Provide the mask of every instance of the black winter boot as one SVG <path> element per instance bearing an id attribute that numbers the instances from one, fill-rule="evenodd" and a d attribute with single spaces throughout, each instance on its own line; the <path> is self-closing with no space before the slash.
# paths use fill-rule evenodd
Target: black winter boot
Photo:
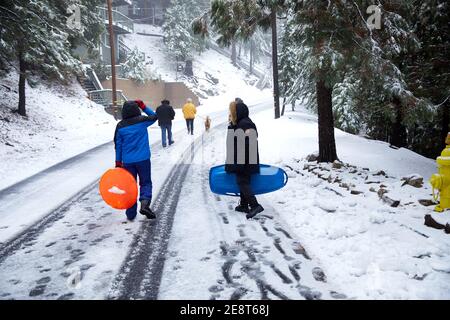
<path id="1" fill-rule="evenodd" d="M 142 200 L 141 203 L 140 213 L 143 215 L 144 215 L 149 219 L 156 219 L 156 216 L 154 212 L 150 209 L 150 205 L 151 201 L 147 200 Z"/>
<path id="2" fill-rule="evenodd" d="M 244 204 L 240 203 L 239 204 L 235 209 L 235 211 L 243 213 L 249 213 L 250 211 L 248 204 Z"/>
<path id="3" fill-rule="evenodd" d="M 264 211 L 264 209 L 259 203 L 258 205 L 250 209 L 250 212 L 246 215 L 247 219 L 251 219 L 253 218 L 258 214 Z"/>

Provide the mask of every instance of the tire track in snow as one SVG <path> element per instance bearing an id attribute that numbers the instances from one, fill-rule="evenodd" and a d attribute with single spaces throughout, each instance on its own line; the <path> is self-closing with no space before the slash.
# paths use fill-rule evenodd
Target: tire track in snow
<path id="1" fill-rule="evenodd" d="M 91 183 L 88 187 L 82 190 L 75 196 L 68 200 L 67 202 L 51 212 L 38 222 L 20 233 L 9 241 L 3 244 L 0 248 L 0 264 L 6 259 L 24 246 L 32 242 L 37 239 L 39 235 L 52 226 L 56 222 L 63 218 L 73 205 L 78 202 L 97 188 L 98 182 L 96 179 L 95 182 Z"/>
<path id="2" fill-rule="evenodd" d="M 163 186 L 158 194 L 153 208 L 157 215 L 157 219 L 149 225 L 142 225 L 131 246 L 131 249 L 116 278 L 111 288 L 109 299 L 117 299 L 121 300 L 132 299 L 146 299 L 153 300 L 157 299 L 166 257 L 168 244 L 183 183 L 190 168 L 190 163 L 204 140 L 205 134 L 194 140 L 181 157 L 181 161 L 176 166 L 164 183 Z M 217 134 L 217 127 L 213 127 L 208 135 Z"/>
<path id="3" fill-rule="evenodd" d="M 241 223 L 245 217 L 234 211 L 233 200 L 225 199 L 220 196 L 211 194 L 208 188 L 208 168 L 203 168 L 202 177 L 202 196 L 205 206 L 210 206 L 212 212 L 215 216 L 215 222 L 222 230 L 218 235 L 218 251 L 223 260 L 221 269 L 225 287 L 233 289 L 228 298 L 234 300 L 242 299 L 258 290 L 261 300 L 274 298 L 283 300 L 294 299 L 321 299 L 344 298 L 328 288 L 325 275 L 321 269 L 317 267 L 298 240 L 294 239 L 289 231 L 278 222 L 278 215 L 270 205 L 264 205 L 267 211 L 252 221 Z M 228 295 L 222 290 L 215 292 L 210 290 L 213 294 L 210 299 L 223 299 Z M 213 155 L 216 147 L 211 147 L 211 152 Z M 249 280 L 254 283 L 249 286 Z M 219 278 L 218 283 L 223 282 Z M 210 288 L 216 288 L 215 284 Z M 295 258 L 288 255 L 293 254 Z"/>

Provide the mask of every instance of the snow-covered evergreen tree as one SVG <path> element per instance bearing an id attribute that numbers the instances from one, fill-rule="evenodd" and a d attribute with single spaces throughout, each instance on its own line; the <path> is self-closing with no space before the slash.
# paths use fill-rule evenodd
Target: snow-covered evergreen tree
<path id="1" fill-rule="evenodd" d="M 0 8 L 2 16 L 0 24 L 0 49 L 2 53 L 0 57 L 3 66 L 15 67 L 17 61 L 20 76 L 19 83 L 19 103 L 18 110 L 21 115 L 26 116 L 25 83 L 30 73 L 44 78 L 64 81 L 69 74 L 79 70 L 79 61 L 74 58 L 71 49 L 80 41 L 94 44 L 93 38 L 89 40 L 89 35 L 93 36 L 99 32 L 101 24 L 101 19 L 91 12 L 99 1 L 78 0 L 52 1 L 48 0 L 4 0 Z M 68 8 L 78 6 L 81 12 L 86 14 L 83 19 L 87 24 L 79 28 L 73 28 L 67 22 L 69 15 Z"/>
<path id="2" fill-rule="evenodd" d="M 128 79 L 131 79 L 138 83 L 145 83 L 150 77 L 150 76 L 146 69 L 145 62 L 145 58 L 136 46 L 129 54 L 126 62 L 122 66 L 122 76 Z"/>
<path id="3" fill-rule="evenodd" d="M 204 38 L 194 34 L 191 25 L 193 20 L 202 14 L 206 1 L 202 0 L 171 0 L 170 6 L 167 10 L 165 16 L 165 22 L 163 26 L 166 46 L 170 54 L 175 58 L 182 61 L 191 60 L 195 52 L 200 52 L 204 50 L 206 43 Z"/>
<path id="4" fill-rule="evenodd" d="M 369 1 L 358 1 L 338 2 L 318 1 L 304 2 L 290 1 L 290 14 L 292 18 L 286 51 L 295 56 L 283 60 L 282 67 L 282 77 L 289 80 L 291 75 L 295 76 L 294 87 L 289 90 L 291 100 L 306 98 L 312 108 L 317 108 L 319 116 L 319 152 L 321 161 L 333 161 L 336 157 L 333 129 L 335 116 L 340 126 L 355 133 L 365 128 L 363 113 L 369 113 L 381 106 L 386 109 L 390 109 L 394 124 L 402 122 L 402 112 L 418 102 L 409 90 L 399 63 L 407 49 L 415 44 L 411 29 L 405 17 L 411 9 L 410 4 L 397 1 L 381 1 L 379 5 L 383 15 L 383 25 L 381 29 L 372 29 L 367 23 L 366 9 L 373 4 Z M 297 71 L 289 64 L 296 63 Z M 402 133 L 398 132 L 395 136 L 400 139 Z"/>

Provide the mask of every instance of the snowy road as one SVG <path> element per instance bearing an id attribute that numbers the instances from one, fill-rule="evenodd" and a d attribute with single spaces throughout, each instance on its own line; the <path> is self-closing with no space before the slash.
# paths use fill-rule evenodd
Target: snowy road
<path id="1" fill-rule="evenodd" d="M 77 198 L 79 191 L 96 182 L 101 174 L 110 166 L 111 160 L 111 154 L 114 152 L 112 143 L 107 143 L 62 162 L 16 184 L 0 191 L 0 231 L 0 243 L 5 242 L 22 230 L 31 226 L 48 213 L 55 210 L 72 198 Z M 95 161 L 96 166 L 88 166 Z M 86 170 L 87 166 L 90 170 Z"/>
<path id="2" fill-rule="evenodd" d="M 196 276 L 207 280 L 212 274 L 216 278 L 206 290 L 197 292 L 205 298 L 229 298 L 225 294 L 208 296 L 216 280 L 224 277 L 225 287 L 233 289 L 232 298 L 260 298 L 273 297 L 282 299 L 305 297 L 309 298 L 330 297 L 329 291 L 324 289 L 324 275 L 306 258 L 301 246 L 282 229 L 274 211 L 266 204 L 268 216 L 257 221 L 249 222 L 248 235 L 244 236 L 246 220 L 241 216 L 225 216 L 232 204 L 227 204 L 223 207 L 208 200 L 207 172 L 209 163 L 206 158 L 221 162 L 221 153 L 216 154 L 211 150 L 223 147 L 224 128 L 215 128 L 212 133 L 194 138 L 180 133 L 174 135 L 177 143 L 173 148 L 163 151 L 159 146 L 153 146 L 153 172 L 158 178 L 154 189 L 157 196 L 153 205 L 161 218 L 152 223 L 143 219 L 134 223 L 124 223 L 123 214 L 105 206 L 98 193 L 95 182 L 77 193 L 70 200 L 10 241 L 6 241 L 0 248 L 0 298 L 5 299 L 55 299 L 154 298 L 192 298 L 191 289 L 178 286 L 184 281 L 174 282 L 170 289 L 178 294 L 172 294 L 167 289 L 167 280 L 179 277 L 178 269 L 171 271 L 173 260 L 179 258 L 186 261 L 184 271 L 194 267 Z M 204 240 L 213 237 L 211 243 L 217 250 L 210 262 L 217 261 L 218 272 L 214 274 L 212 269 L 203 270 L 207 258 L 199 260 L 197 266 L 188 261 L 188 254 L 195 256 L 203 252 L 191 249 L 179 255 L 174 255 L 173 242 L 186 247 L 192 245 L 192 236 L 201 236 L 199 246 L 208 243 Z M 199 215 L 189 222 L 201 229 L 206 228 L 209 232 L 190 232 L 180 241 L 177 226 L 185 224 L 186 209 L 193 215 L 200 209 L 189 197 L 197 197 L 199 192 L 206 202 L 201 204 L 212 220 Z M 238 264 L 246 265 L 237 272 L 245 272 L 248 281 L 255 283 L 257 290 L 248 283 L 239 284 L 233 271 Z M 226 222 L 230 230 L 221 230 L 213 226 L 218 221 Z M 185 280 L 194 285 L 198 283 L 192 273 Z M 249 263 L 239 256 L 240 251 L 248 255 Z M 171 235 L 172 221 L 175 221 L 175 234 Z M 276 277 L 263 277 L 268 270 Z M 224 111 L 214 117 L 224 119 Z M 260 262 L 262 266 L 260 272 L 255 269 Z M 267 107 L 263 104 L 256 108 L 262 109 Z M 50 197 L 45 205 L 52 204 Z M 215 201 L 220 198 L 210 196 Z M 169 263 L 164 267 L 167 258 Z"/>
<path id="3" fill-rule="evenodd" d="M 223 145 L 225 145 L 225 133 L 202 139 L 201 151 L 195 153 L 189 164 L 190 168 L 182 188 L 175 217 L 174 225 L 168 248 L 167 260 L 165 264 L 158 299 L 341 299 L 346 297 L 335 291 L 327 283 L 326 276 L 318 264 L 311 259 L 299 241 L 294 238 L 287 225 L 264 197 L 259 197 L 266 210 L 261 216 L 248 222 L 244 214 L 235 212 L 236 198 L 218 196 L 211 193 L 208 184 L 209 167 L 223 162 Z"/>

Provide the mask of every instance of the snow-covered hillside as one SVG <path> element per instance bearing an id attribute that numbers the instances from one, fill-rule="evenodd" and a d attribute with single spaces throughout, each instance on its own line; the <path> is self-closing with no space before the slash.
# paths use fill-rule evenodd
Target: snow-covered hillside
<path id="1" fill-rule="evenodd" d="M 48 167 L 89 149 L 112 140 L 112 135 L 114 131 L 115 120 L 105 112 L 103 107 L 92 102 L 87 98 L 87 94 L 75 80 L 68 86 L 55 85 L 50 87 L 40 83 L 35 89 L 27 85 L 26 91 L 27 99 L 27 118 L 22 117 L 13 111 L 17 109 L 18 100 L 17 87 L 18 73 L 12 72 L 7 77 L 0 79 L 0 157 L 2 164 L 0 168 L 0 189 L 23 179 Z"/>
<path id="2" fill-rule="evenodd" d="M 232 65 L 231 60 L 214 50 L 209 49 L 202 53 L 195 56 L 193 63 L 195 82 L 185 79 L 180 72 L 177 73 L 176 61 L 169 57 L 162 37 L 154 36 L 146 36 L 137 33 L 142 33 L 154 35 L 162 35 L 161 29 L 157 27 L 135 23 L 136 33 L 123 36 L 125 44 L 132 49 L 136 47 L 142 52 L 146 54 L 149 69 L 153 75 L 159 77 L 166 82 L 183 81 L 190 88 L 199 95 L 202 105 L 201 112 L 208 112 L 214 110 L 227 108 L 227 104 L 223 101 L 231 101 L 238 97 L 251 104 L 266 100 L 271 97 L 272 93 L 269 89 L 261 91 L 255 85 L 259 79 L 248 74 L 246 70 L 240 69 Z M 216 85 L 213 81 L 217 81 Z"/>
<path id="3" fill-rule="evenodd" d="M 307 161 L 305 157 L 317 151 L 317 118 L 308 112 L 301 110 L 295 112 L 288 112 L 287 116 L 274 122 L 269 111 L 257 114 L 254 119 L 259 129 L 261 162 L 275 164 L 285 168 L 290 178 L 288 185 L 281 191 L 266 196 L 266 200 L 279 212 L 281 217 L 291 228 L 313 258 L 319 260 L 328 279 L 351 298 L 364 299 L 449 299 L 450 250 L 448 235 L 441 231 L 424 226 L 424 217 L 428 213 L 443 224 L 450 222 L 450 213 L 433 214 L 434 206 L 424 207 L 418 200 L 432 200 L 432 191 L 427 179 L 437 170 L 435 161 L 424 157 L 406 149 L 393 150 L 387 143 L 369 140 L 336 130 L 336 140 L 338 155 L 344 164 L 319 164 Z M 423 186 L 417 188 L 405 183 L 402 177 L 419 176 L 424 177 Z M 390 201 L 399 201 L 398 205 Z"/>

